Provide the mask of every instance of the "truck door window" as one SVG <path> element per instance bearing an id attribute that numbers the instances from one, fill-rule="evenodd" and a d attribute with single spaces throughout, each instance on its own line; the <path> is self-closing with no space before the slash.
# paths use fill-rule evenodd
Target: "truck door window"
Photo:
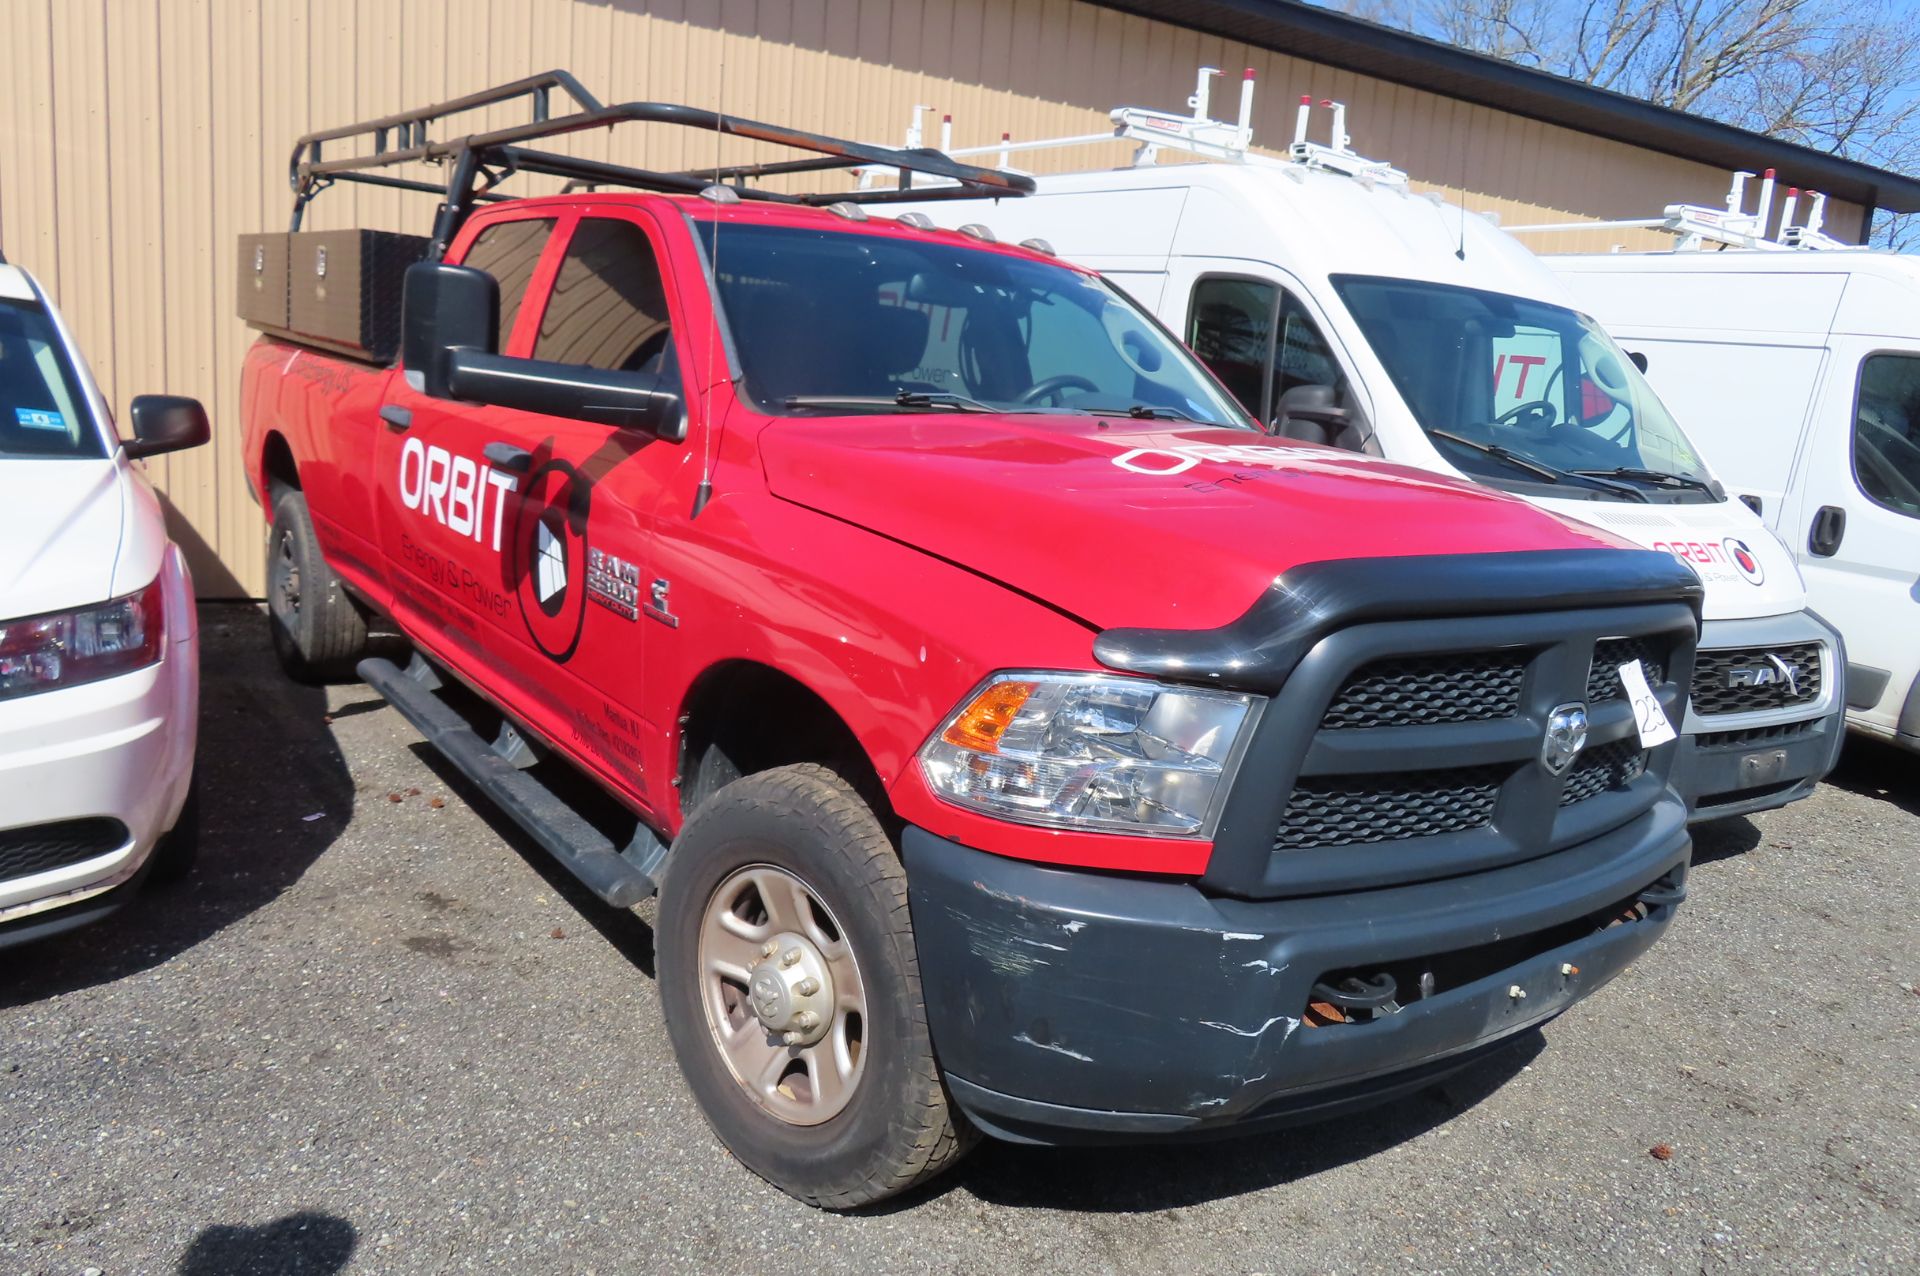
<path id="1" fill-rule="evenodd" d="M 1187 334 L 1188 344 L 1245 407 L 1263 422 L 1271 421 L 1281 396 L 1300 385 L 1330 385 L 1344 398 L 1347 384 L 1328 343 L 1300 301 L 1286 290 L 1270 283 L 1240 278 L 1216 277 L 1201 279 L 1195 286 Z"/>
<path id="2" fill-rule="evenodd" d="M 1920 518 L 1920 355 L 1876 354 L 1863 360 L 1855 412 L 1852 452 L 1855 477 L 1862 491 L 1877 504 L 1911 517 Z"/>
<path id="3" fill-rule="evenodd" d="M 532 357 L 609 371 L 660 372 L 673 368 L 670 323 L 660 268 L 650 240 L 638 224 L 609 218 L 587 218 L 579 222 L 570 239 L 539 327 Z"/>
<path id="4" fill-rule="evenodd" d="M 507 352 L 517 318 L 536 267 L 554 224 L 554 218 L 513 220 L 493 223 L 482 230 L 460 263 L 492 274 L 499 286 L 500 308 L 497 351 Z"/>

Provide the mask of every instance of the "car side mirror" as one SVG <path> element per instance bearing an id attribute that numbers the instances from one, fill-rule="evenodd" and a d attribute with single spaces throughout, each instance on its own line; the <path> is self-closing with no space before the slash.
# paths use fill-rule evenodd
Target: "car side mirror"
<path id="1" fill-rule="evenodd" d="M 605 370 L 554 361 L 505 357 L 496 352 L 499 302 L 498 284 L 488 272 L 439 262 L 419 262 L 407 270 L 403 290 L 402 363 L 412 388 L 432 397 L 467 401 L 647 431 L 672 442 L 685 438 L 686 423 L 680 395 L 655 374 Z"/>
<path id="2" fill-rule="evenodd" d="M 122 443 L 126 454 L 135 459 L 191 448 L 207 443 L 211 434 L 209 418 L 203 405 L 194 398 L 169 395 L 139 395 L 132 400 L 129 411 L 134 437 Z"/>
<path id="3" fill-rule="evenodd" d="M 1295 386 L 1284 392 L 1276 405 L 1270 431 L 1278 437 L 1333 446 L 1353 451 L 1368 451 L 1372 433 L 1360 411 L 1340 402 L 1341 394 L 1335 386 L 1311 384 Z"/>
<path id="4" fill-rule="evenodd" d="M 1645 353 L 1638 351 L 1629 351 L 1627 357 L 1643 375 L 1648 369 L 1648 359 Z"/>

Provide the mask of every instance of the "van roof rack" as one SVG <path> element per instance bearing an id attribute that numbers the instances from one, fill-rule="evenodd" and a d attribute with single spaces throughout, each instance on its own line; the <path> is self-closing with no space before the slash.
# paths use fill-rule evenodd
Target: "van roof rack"
<path id="1" fill-rule="evenodd" d="M 443 195 L 428 255 L 440 257 L 476 203 L 508 199 L 495 189 L 518 172 L 540 173 L 568 179 L 570 183 L 692 194 L 725 184 L 742 199 L 820 206 L 851 199 L 867 202 L 1022 195 L 1033 191 L 1031 178 L 964 164 L 929 149 L 897 149 L 853 142 L 682 105 L 648 102 L 605 105 L 566 71 L 553 70 L 424 107 L 307 134 L 297 139 L 288 168 L 295 199 L 290 229 L 299 230 L 307 204 L 340 180 Z M 526 142 L 631 122 L 671 124 L 814 152 L 810 158 L 670 172 L 660 172 L 528 148 Z M 786 174 L 860 168 L 873 165 L 898 172 L 897 189 L 793 195 L 749 185 L 750 181 Z M 526 123 L 438 140 L 429 139 L 428 126 L 452 116 L 524 98 L 532 116 Z M 445 186 L 375 171 L 418 161 L 448 167 Z M 350 155 L 328 156 L 328 143 L 349 142 Z M 938 181 L 932 189 L 913 189 L 916 173 Z M 562 97 L 561 114 L 554 114 L 556 89 Z"/>
<path id="2" fill-rule="evenodd" d="M 1325 99 L 1320 105 L 1333 111 L 1332 132 L 1329 143 L 1312 142 L 1308 137 L 1313 101 L 1311 95 L 1301 96 L 1294 135 L 1286 160 L 1252 152 L 1252 112 L 1256 73 L 1250 68 L 1243 73 L 1237 121 L 1230 123 L 1210 118 L 1210 94 L 1213 78 L 1223 74 L 1217 67 L 1200 67 L 1194 93 L 1186 100 L 1192 114 L 1184 116 L 1142 107 L 1118 107 L 1110 112 L 1111 131 L 1014 143 L 1004 132 L 1000 143 L 951 150 L 951 115 L 942 116 L 942 152 L 953 158 L 995 155 L 998 166 L 1005 169 L 1012 154 L 1077 147 L 1130 139 L 1140 145 L 1133 158 L 1134 167 L 1155 165 L 1161 151 L 1177 151 L 1231 163 L 1283 169 L 1296 165 L 1339 173 L 1369 183 L 1405 187 L 1408 175 L 1383 161 L 1370 160 L 1353 152 L 1345 130 L 1346 104 Z M 922 113 L 932 108 L 916 105 L 907 134 L 907 146 L 919 147 L 922 139 Z M 886 166 L 869 166 L 860 170 L 863 190 L 888 172 Z"/>
<path id="3" fill-rule="evenodd" d="M 1745 188 L 1755 174 L 1744 170 L 1735 172 L 1723 208 L 1671 203 L 1655 218 L 1557 223 L 1506 227 L 1510 233 L 1555 233 L 1620 229 L 1648 229 L 1666 232 L 1677 237 L 1676 251 L 1735 248 L 1758 251 L 1860 251 L 1859 246 L 1847 244 L 1822 232 L 1826 195 L 1808 191 L 1809 203 L 1805 221 L 1794 224 L 1801 192 L 1796 186 L 1787 188 L 1776 233 L 1770 239 L 1768 231 L 1776 180 L 1774 168 L 1763 173 L 1755 210 L 1745 210 Z"/>

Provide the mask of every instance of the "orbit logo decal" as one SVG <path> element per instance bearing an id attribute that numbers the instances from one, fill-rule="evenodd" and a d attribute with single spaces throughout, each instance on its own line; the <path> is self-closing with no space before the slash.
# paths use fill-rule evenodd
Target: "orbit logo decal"
<path id="1" fill-rule="evenodd" d="M 534 645 L 553 662 L 566 663 L 575 654 L 582 634 L 588 592 L 584 580 L 588 558 L 587 531 L 593 483 L 567 462 L 553 458 L 537 466 L 522 483 L 512 535 L 508 570 L 525 627 Z"/>
<path id="2" fill-rule="evenodd" d="M 1736 571 L 1749 583 L 1758 586 L 1765 581 L 1764 569 L 1757 556 L 1745 541 L 1734 537 L 1726 537 L 1723 542 L 1723 547 Z"/>

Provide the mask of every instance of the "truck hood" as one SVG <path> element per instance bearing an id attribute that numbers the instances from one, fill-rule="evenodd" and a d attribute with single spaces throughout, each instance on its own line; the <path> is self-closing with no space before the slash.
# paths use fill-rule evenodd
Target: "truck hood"
<path id="1" fill-rule="evenodd" d="M 110 597 L 126 519 L 124 484 L 115 460 L 0 459 L 0 572 L 0 618 L 18 618 L 100 602 Z"/>
<path id="2" fill-rule="evenodd" d="M 1628 542 L 1494 491 L 1384 461 L 1243 431 L 1063 415 L 985 416 L 944 414 L 780 419 L 764 429 L 759 440 L 770 489 L 778 496 L 922 550 L 1020 590 L 1093 626 L 1198 629 L 1222 626 L 1241 615 L 1281 572 L 1302 563 L 1353 558 L 1627 546 Z"/>

